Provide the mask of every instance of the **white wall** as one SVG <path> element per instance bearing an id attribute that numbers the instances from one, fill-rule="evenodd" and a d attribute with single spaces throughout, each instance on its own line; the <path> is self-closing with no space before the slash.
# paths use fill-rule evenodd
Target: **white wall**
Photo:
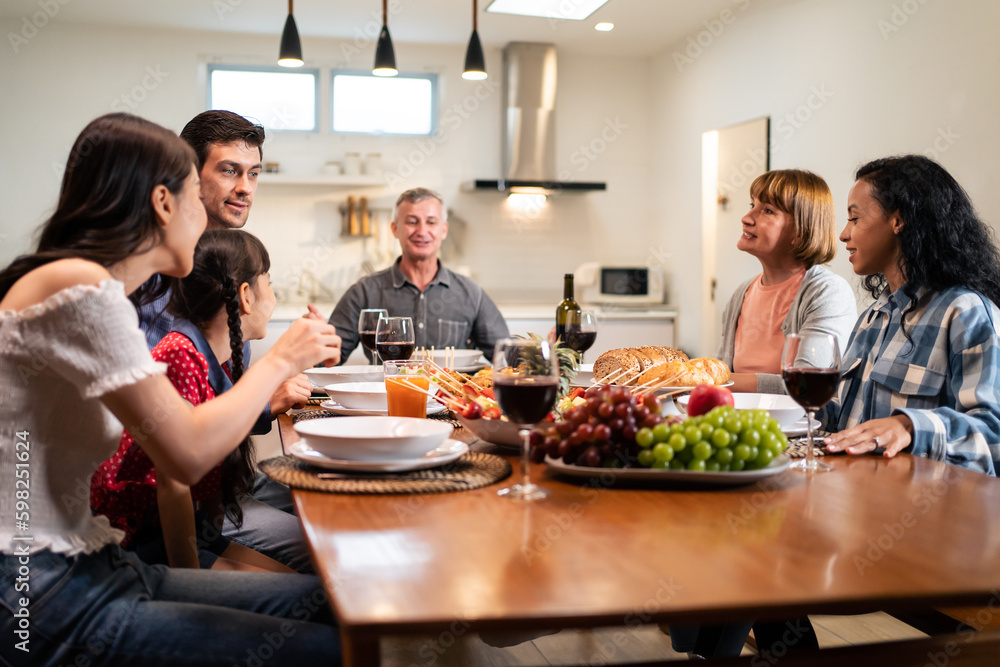
<path id="1" fill-rule="evenodd" d="M 279 160 L 285 170 L 312 171 L 350 151 L 381 153 L 391 175 L 387 187 L 335 192 L 262 184 L 247 229 L 261 237 L 271 250 L 275 277 L 291 276 L 299 267 L 313 268 L 339 294 L 356 276 L 364 250 L 359 239 L 340 240 L 337 210 L 348 194 L 370 196 L 378 206 L 390 206 L 401 189 L 420 184 L 441 190 L 454 213 L 469 224 L 463 237 L 457 224 L 452 234 L 464 243 L 451 251 L 449 262 L 468 265 L 474 275 L 498 300 L 558 302 L 562 275 L 584 261 L 633 262 L 645 257 L 642 240 L 649 230 L 649 60 L 601 58 L 560 54 L 557 132 L 557 166 L 573 180 L 607 180 L 609 192 L 558 196 L 542 212 L 512 215 L 500 194 L 462 192 L 461 182 L 500 176 L 501 56 L 497 49 L 487 53 L 490 78 L 485 82 L 466 82 L 460 76 L 465 46 L 395 45 L 399 65 L 402 70 L 439 73 L 443 123 L 437 140 L 271 132 L 265 146 L 265 160 Z M 0 263 L 30 249 L 30 235 L 53 208 L 65 159 L 74 137 L 91 118 L 126 105 L 121 96 L 131 96 L 132 111 L 177 131 L 205 106 L 204 62 L 273 64 L 279 37 L 209 32 L 96 27 L 52 22 L 15 51 L 5 38 L 0 58 Z M 369 68 L 375 45 L 320 39 L 304 39 L 308 66 Z M 0 21 L 0 36 L 22 29 L 19 21 Z M 321 104 L 328 110 L 328 83 L 324 72 Z"/>
<path id="2" fill-rule="evenodd" d="M 673 282 L 672 300 L 679 307 L 679 343 L 688 350 L 713 353 L 718 343 L 702 339 L 699 323 L 701 313 L 700 190 L 701 133 L 765 115 L 772 116 L 772 168 L 806 168 L 821 174 L 831 186 L 842 223 L 855 168 L 870 159 L 891 154 L 918 152 L 935 156 L 967 189 L 982 216 L 994 226 L 1000 225 L 1000 171 L 997 111 L 1000 106 L 1000 46 L 994 32 L 1000 21 L 1000 4 L 990 2 L 923 0 L 807 0 L 773 9 L 735 1 L 732 18 L 717 35 L 703 34 L 701 55 L 684 39 L 653 62 L 653 183 L 658 192 L 655 244 L 671 255 L 666 265 Z M 831 267 L 854 284 L 858 284 L 841 250 Z M 694 61 L 677 65 L 674 53 L 683 55 L 689 47 Z"/>

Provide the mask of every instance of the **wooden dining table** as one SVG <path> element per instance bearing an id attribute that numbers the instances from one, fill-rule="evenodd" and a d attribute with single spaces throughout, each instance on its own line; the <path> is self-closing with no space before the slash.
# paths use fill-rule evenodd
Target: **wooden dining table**
<path id="1" fill-rule="evenodd" d="M 894 458 L 831 456 L 832 472 L 810 474 L 789 470 L 750 484 L 734 486 L 625 485 L 613 470 L 589 479 L 562 478 L 544 465 L 532 465 L 533 478 L 552 492 L 548 499 L 527 503 L 498 497 L 496 491 L 514 479 L 471 491 L 413 495 L 349 495 L 295 490 L 294 499 L 315 563 L 341 627 L 345 666 L 378 665 L 380 636 L 475 631 L 518 631 L 650 624 L 712 624 L 753 619 L 785 619 L 815 614 L 909 611 L 961 605 L 1000 609 L 1000 480 L 916 455 L 901 454 Z M 460 429 L 452 436 L 470 442 L 475 450 L 510 455 Z M 278 418 L 284 447 L 298 440 L 288 415 Z M 509 456 L 517 476 L 517 456 Z"/>

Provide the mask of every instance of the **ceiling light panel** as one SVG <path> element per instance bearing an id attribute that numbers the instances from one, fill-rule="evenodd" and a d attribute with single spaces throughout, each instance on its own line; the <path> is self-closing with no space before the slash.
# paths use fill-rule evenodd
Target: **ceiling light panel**
<path id="1" fill-rule="evenodd" d="M 581 20 L 588 18 L 592 13 L 605 4 L 609 0 L 494 0 L 487 8 L 486 12 L 560 19 Z"/>

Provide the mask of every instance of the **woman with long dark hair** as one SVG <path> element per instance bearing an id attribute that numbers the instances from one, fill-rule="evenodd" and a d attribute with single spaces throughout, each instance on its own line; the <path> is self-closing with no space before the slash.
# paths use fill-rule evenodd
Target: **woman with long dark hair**
<path id="1" fill-rule="evenodd" d="M 838 396 L 821 415 L 829 429 L 839 431 L 826 440 L 828 450 L 859 454 L 878 449 L 888 458 L 904 450 L 994 475 L 1000 462 L 1000 309 L 1000 256 L 990 230 L 975 212 L 968 195 L 942 166 L 923 156 L 909 155 L 875 160 L 860 168 L 849 196 L 848 221 L 839 239 L 845 243 L 854 272 L 865 277 L 864 285 L 876 300 L 859 318 L 843 358 Z"/>
<path id="2" fill-rule="evenodd" d="M 226 395 L 194 407 L 184 401 L 166 378 L 163 365 L 151 359 L 128 294 L 156 273 L 179 277 L 190 273 L 195 246 L 206 225 L 193 151 L 171 131 L 129 114 L 107 114 L 88 124 L 71 148 L 55 212 L 43 227 L 37 251 L 17 259 L 0 274 L 0 470 L 10 471 L 11 479 L 0 485 L 0 532 L 0 633 L 11 639 L 22 624 L 22 611 L 30 616 L 30 654 L 7 641 L 0 644 L 0 658 L 13 664 L 145 664 L 231 665 L 244 662 L 269 635 L 295 638 L 267 649 L 285 664 L 330 664 L 340 648 L 323 591 L 314 576 L 184 570 L 148 566 L 119 546 L 124 533 L 91 513 L 84 488 L 100 462 L 113 453 L 124 424 L 157 467 L 185 484 L 194 484 L 239 444 L 279 382 L 309 366 L 336 357 L 337 336 L 330 325 L 299 319 Z M 26 570 L 30 575 L 30 592 L 15 583 Z"/>

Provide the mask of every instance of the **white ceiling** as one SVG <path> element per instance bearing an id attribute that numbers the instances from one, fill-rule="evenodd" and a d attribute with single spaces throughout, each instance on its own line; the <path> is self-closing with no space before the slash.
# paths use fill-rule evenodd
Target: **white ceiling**
<path id="1" fill-rule="evenodd" d="M 491 0 L 479 0 L 479 30 L 484 46 L 498 48 L 511 41 L 549 42 L 568 52 L 640 57 L 663 53 L 671 44 L 705 29 L 704 21 L 716 20 L 725 9 L 738 16 L 743 10 L 752 11 L 800 0 L 752 0 L 723 0 L 611 0 L 584 21 L 560 20 L 492 14 L 484 10 Z M 59 7 L 52 21 L 121 26 L 163 27 L 248 33 L 275 34 L 276 47 L 287 12 L 286 0 L 79 0 L 62 4 L 63 0 L 40 3 L 36 0 L 4 0 L 0 5 L 0 17 L 19 19 L 37 14 L 43 4 Z M 395 43 L 466 44 L 471 30 L 472 0 L 389 0 L 389 27 Z M 304 39 L 312 36 L 351 38 L 376 30 L 381 20 L 380 0 L 299 0 L 293 5 L 297 26 Z M 605 33 L 592 29 L 598 21 L 614 22 L 615 30 Z"/>

